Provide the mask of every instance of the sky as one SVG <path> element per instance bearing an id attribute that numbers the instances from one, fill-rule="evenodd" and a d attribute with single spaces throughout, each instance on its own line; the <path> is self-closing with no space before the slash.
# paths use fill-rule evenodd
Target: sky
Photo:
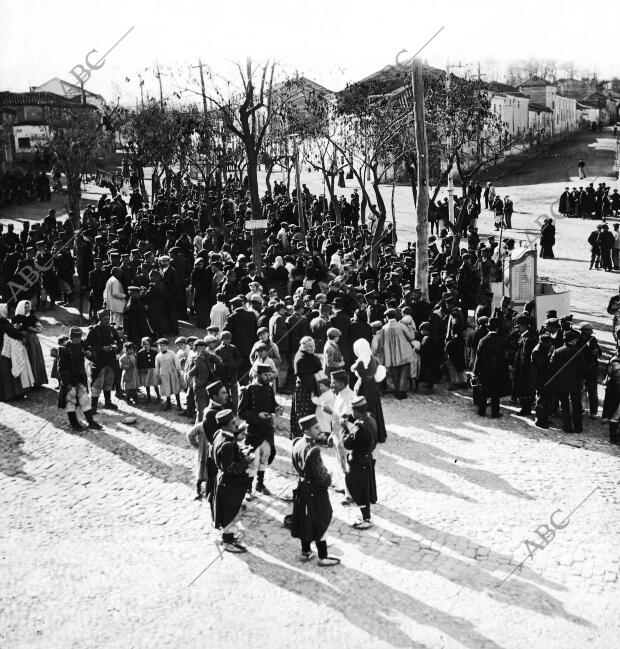
<path id="1" fill-rule="evenodd" d="M 0 90 L 23 91 L 56 77 L 76 83 L 71 71 L 76 65 L 86 66 L 85 57 L 92 49 L 91 63 L 127 34 L 85 83 L 85 88 L 103 95 L 109 101 L 119 96 L 126 105 L 140 97 L 140 76 L 145 96 L 159 96 L 155 67 L 159 63 L 164 98 L 177 91 L 193 97 L 199 88 L 196 68 L 199 59 L 218 74 L 235 79 L 233 63 L 251 56 L 257 61 L 274 58 L 289 72 L 297 71 L 334 91 L 395 61 L 397 54 L 404 49 L 411 56 L 440 29 L 444 28 L 420 54 L 437 68 L 459 63 L 467 67 L 453 70 L 475 72 L 479 61 L 488 81 L 498 76 L 511 60 L 537 58 L 573 61 L 577 67 L 595 71 L 600 78 L 620 75 L 620 61 L 612 28 L 617 12 L 617 2 L 599 0 L 594 16 L 580 0 L 521 0 L 514 2 L 481 0 L 401 1 L 372 2 L 364 0 L 294 2 L 245 0 L 214 1 L 108 0 L 65 0 L 61 2 L 0 0 Z"/>

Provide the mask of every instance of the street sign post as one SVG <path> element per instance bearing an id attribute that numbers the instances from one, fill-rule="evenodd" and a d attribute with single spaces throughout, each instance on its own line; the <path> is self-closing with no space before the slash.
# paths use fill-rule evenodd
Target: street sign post
<path id="1" fill-rule="evenodd" d="M 245 228 L 249 230 L 266 229 L 268 225 L 268 219 L 252 219 L 245 222 Z"/>

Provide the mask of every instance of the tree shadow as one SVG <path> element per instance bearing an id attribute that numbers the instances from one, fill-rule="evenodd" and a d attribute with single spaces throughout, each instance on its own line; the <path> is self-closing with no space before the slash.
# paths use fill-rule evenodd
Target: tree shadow
<path id="1" fill-rule="evenodd" d="M 23 447 L 25 440 L 18 432 L 3 425 L 0 431 L 0 472 L 9 477 L 15 477 L 30 482 L 34 482 L 35 478 L 24 471 L 25 459 L 31 458 L 28 454 L 24 452 Z"/>
<path id="2" fill-rule="evenodd" d="M 167 464 L 142 451 L 135 446 L 104 431 L 95 431 L 87 430 L 80 432 L 70 430 L 69 433 L 78 437 L 85 439 L 89 442 L 115 455 L 125 462 L 133 466 L 139 470 L 165 482 L 176 482 L 189 486 L 195 485 L 195 477 L 191 469 L 179 464 Z"/>
<path id="3" fill-rule="evenodd" d="M 469 482 L 493 491 L 501 491 L 509 495 L 529 500 L 534 499 L 530 495 L 514 487 L 507 481 L 496 474 L 485 469 L 475 468 L 466 465 L 477 461 L 453 455 L 433 445 L 405 436 L 390 429 L 390 434 L 395 435 L 407 440 L 408 444 L 400 444 L 395 451 L 395 455 L 400 455 L 404 458 L 440 470 L 456 475 Z"/>
<path id="4" fill-rule="evenodd" d="M 437 434 L 459 441 L 466 442 L 471 442 L 475 441 L 472 438 L 463 436 L 453 432 L 447 427 L 441 426 L 435 424 L 431 424 Z"/>
<path id="5" fill-rule="evenodd" d="M 514 576 L 502 583 L 502 577 L 492 574 L 499 561 L 506 565 L 506 573 L 518 564 L 514 559 L 491 551 L 483 546 L 475 547 L 482 554 L 489 551 L 489 557 L 474 563 L 441 553 L 441 549 L 420 548 L 414 539 L 383 528 L 375 518 L 375 530 L 381 530 L 381 539 L 394 546 L 404 548 L 411 547 L 411 555 L 404 557 L 402 551 L 395 554 L 385 550 L 383 544 L 378 543 L 375 535 L 371 534 L 354 539 L 359 549 L 368 555 L 389 563 L 400 569 L 423 572 L 429 571 L 451 582 L 469 590 L 487 594 L 491 598 L 502 603 L 514 605 L 549 616 L 558 616 L 581 626 L 591 626 L 590 622 L 567 611 L 562 603 L 533 582 L 543 582 L 546 587 L 554 583 L 549 582 L 524 565 L 520 570 L 526 572 L 527 578 L 521 573 L 522 580 Z M 470 547 L 476 544 L 464 536 L 457 537 L 456 551 L 461 552 L 464 542 Z M 377 505 L 374 512 L 380 513 L 382 509 L 389 510 L 389 521 L 394 522 L 398 517 L 393 510 Z M 416 527 L 408 517 L 401 517 L 408 520 L 407 528 L 416 532 Z M 444 558 L 440 561 L 432 562 L 440 557 Z"/>
<path id="6" fill-rule="evenodd" d="M 469 502 L 477 502 L 474 498 L 458 492 L 434 477 L 424 473 L 416 471 L 409 467 L 404 465 L 397 449 L 392 452 L 382 448 L 375 449 L 375 454 L 378 460 L 381 471 L 396 481 L 414 490 L 429 493 L 434 493 L 447 496 L 451 496 Z"/>
<path id="7" fill-rule="evenodd" d="M 350 623 L 379 641 L 411 649 L 429 649 L 405 631 L 398 622 L 398 618 L 420 624 L 434 627 L 471 649 L 502 649 L 500 645 L 478 632 L 470 621 L 433 607 L 364 573 L 344 565 L 331 569 L 328 574 L 329 582 L 324 581 L 325 571 L 315 564 L 304 564 L 307 568 L 302 570 L 273 559 L 263 551 L 259 554 L 251 553 L 240 556 L 253 574 L 303 599 L 321 603 L 329 610 L 337 612 Z"/>

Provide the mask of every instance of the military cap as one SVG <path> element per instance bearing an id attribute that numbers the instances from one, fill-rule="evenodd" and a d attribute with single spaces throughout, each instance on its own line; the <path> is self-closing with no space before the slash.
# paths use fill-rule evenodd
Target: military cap
<path id="1" fill-rule="evenodd" d="M 217 424 L 222 425 L 226 425 L 231 422 L 234 418 L 234 412 L 230 409 L 225 409 L 217 412 L 215 416 Z"/>
<path id="2" fill-rule="evenodd" d="M 214 396 L 218 392 L 225 386 L 222 382 L 218 380 L 209 384 L 206 389 L 206 390 L 209 395 L 210 396 Z"/>
<path id="3" fill-rule="evenodd" d="M 204 347 L 208 346 L 209 343 L 204 340 L 200 339 L 197 339 L 194 344 L 194 347 Z"/>
<path id="4" fill-rule="evenodd" d="M 207 334 L 203 339 L 206 344 L 211 344 L 219 341 L 217 337 L 211 334 Z"/>
<path id="5" fill-rule="evenodd" d="M 71 327 L 69 332 L 70 336 L 71 337 L 78 336 L 82 337 L 82 331 L 79 327 L 75 326 Z"/>
<path id="6" fill-rule="evenodd" d="M 531 317 L 528 314 L 524 313 L 520 313 L 516 318 L 516 323 L 529 326 L 533 321 Z"/>
<path id="7" fill-rule="evenodd" d="M 187 344 L 187 341 L 185 337 L 177 337 L 175 340 L 175 344 Z"/>
<path id="8" fill-rule="evenodd" d="M 230 301 L 231 307 L 236 308 L 243 305 L 244 300 L 242 298 L 238 297 L 233 297 Z"/>
<path id="9" fill-rule="evenodd" d="M 194 343 L 199 339 L 195 336 L 190 336 L 186 338 L 186 341 L 188 344 L 193 343 Z"/>
<path id="10" fill-rule="evenodd" d="M 319 423 L 315 415 L 311 414 L 300 418 L 298 422 L 302 430 L 308 430 Z"/>
<path id="11" fill-rule="evenodd" d="M 351 400 L 351 404 L 352 408 L 356 408 L 358 409 L 363 408 L 367 406 L 367 402 L 364 396 L 360 395 Z"/>
<path id="12" fill-rule="evenodd" d="M 564 334 L 564 341 L 566 342 L 570 341 L 577 340 L 580 338 L 580 333 L 575 330 L 571 329 L 568 329 Z"/>
<path id="13" fill-rule="evenodd" d="M 161 337 L 163 338 L 159 338 L 156 342 L 158 344 L 164 344 L 168 345 L 169 343 L 168 339 Z"/>
<path id="14" fill-rule="evenodd" d="M 583 330 L 587 329 L 592 331 L 593 330 L 593 326 L 588 322 L 583 322 L 579 324 L 579 329 L 583 331 Z"/>
<path id="15" fill-rule="evenodd" d="M 256 366 L 256 372 L 259 374 L 265 373 L 269 373 L 272 371 L 272 367 L 269 365 L 265 363 L 257 363 Z"/>
<path id="16" fill-rule="evenodd" d="M 347 382 L 348 376 L 346 370 L 337 370 L 331 373 L 331 378 L 338 381 Z"/>
<path id="17" fill-rule="evenodd" d="M 263 326 L 264 327 L 259 327 L 257 330 L 257 334 L 266 333 L 270 332 L 269 331 L 268 328 Z"/>

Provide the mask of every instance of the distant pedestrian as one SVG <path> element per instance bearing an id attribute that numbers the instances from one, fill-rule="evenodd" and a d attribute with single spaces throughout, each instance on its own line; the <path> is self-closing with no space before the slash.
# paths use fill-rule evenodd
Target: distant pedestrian
<path id="1" fill-rule="evenodd" d="M 541 229 L 540 244 L 541 248 L 540 257 L 550 259 L 554 258 L 553 246 L 555 245 L 555 227 L 551 218 L 546 218 Z"/>
<path id="2" fill-rule="evenodd" d="M 585 164 L 584 160 L 580 158 L 578 164 L 577 163 L 579 173 L 579 177 L 580 179 L 584 179 L 586 178 L 585 169 Z"/>

